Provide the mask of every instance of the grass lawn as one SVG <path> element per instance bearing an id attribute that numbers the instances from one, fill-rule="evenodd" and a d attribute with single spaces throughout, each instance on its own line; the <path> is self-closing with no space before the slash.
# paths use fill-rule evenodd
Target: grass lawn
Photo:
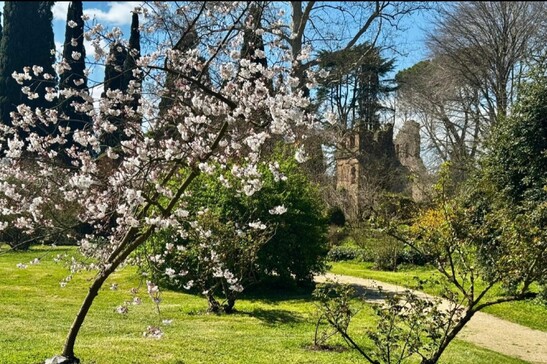
<path id="1" fill-rule="evenodd" d="M 332 262 L 330 271 L 333 273 L 371 279 L 413 288 L 417 285 L 415 277 L 424 280 L 441 275 L 435 269 L 420 267 L 412 267 L 411 269 L 394 272 L 380 271 L 372 269 L 373 263 L 366 262 L 347 261 L 343 262 Z M 532 300 L 526 301 L 510 302 L 488 307 L 483 311 L 504 319 L 535 329 L 543 331 L 547 331 L 547 307 Z M 439 293 L 439 287 L 431 284 L 426 284 L 422 289 L 427 293 L 435 295 Z"/>
<path id="2" fill-rule="evenodd" d="M 201 297 L 167 290 L 162 292 L 161 316 L 158 314 L 134 268 L 127 267 L 112 276 L 97 298 L 86 320 L 76 343 L 76 353 L 84 364 L 170 363 L 349 363 L 364 362 L 354 351 L 348 350 L 341 352 L 313 351 L 306 348 L 312 342 L 315 319 L 315 307 L 308 294 L 289 294 L 285 292 L 274 292 L 263 298 L 249 296 L 236 302 L 237 313 L 227 316 L 205 315 L 206 301 Z M 34 364 L 61 352 L 65 336 L 85 294 L 94 272 L 77 273 L 64 289 L 58 283 L 69 274 L 63 264 L 54 262 L 53 258 L 58 254 L 75 254 L 75 249 L 61 247 L 48 249 L 38 248 L 22 253 L 2 251 L 0 247 L 0 320 L 2 327 L 0 334 L 0 364 Z M 467 363 L 483 364 L 497 363 L 502 364 L 525 363 L 457 340 L 449 349 L 442 363 L 462 364 Z M 129 292 L 132 287 L 138 287 L 143 304 L 130 307 L 127 316 L 115 312 L 116 307 L 132 297 Z M 371 310 L 365 308 L 356 317 L 352 325 L 355 336 L 372 323 Z M 142 335 L 149 324 L 162 326 L 165 335 L 160 339 L 147 338 Z M 15 267 L 19 263 L 26 263 L 37 257 L 41 257 L 41 263 L 22 269 Z M 110 290 L 111 283 L 117 283 L 118 290 Z M 162 324 L 163 319 L 173 320 L 171 324 Z M 341 339 L 332 343 L 344 344 Z"/>

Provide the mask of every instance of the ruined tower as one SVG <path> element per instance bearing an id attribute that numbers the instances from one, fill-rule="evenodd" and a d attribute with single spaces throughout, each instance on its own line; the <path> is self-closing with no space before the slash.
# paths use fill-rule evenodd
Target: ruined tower
<path id="1" fill-rule="evenodd" d="M 367 214 L 367 207 L 374 203 L 374 199 L 378 198 L 383 192 L 404 193 L 410 196 L 415 200 L 422 200 L 423 187 L 420 183 L 422 176 L 426 175 L 426 170 L 420 155 L 420 145 L 419 124 L 413 121 L 407 121 L 403 126 L 394 141 L 392 124 L 387 124 L 375 130 L 352 130 L 348 132 L 341 147 L 336 153 L 336 189 L 345 195 L 346 205 L 344 209 L 349 218 L 361 218 Z"/>
<path id="2" fill-rule="evenodd" d="M 420 126 L 416 121 L 408 120 L 403 125 L 396 137 L 394 142 L 397 157 L 401 164 L 408 169 L 409 175 L 409 191 L 412 198 L 416 201 L 421 201 L 424 197 L 423 193 L 424 189 L 424 180 L 427 175 L 427 171 L 420 154 L 421 141 L 420 140 Z"/>

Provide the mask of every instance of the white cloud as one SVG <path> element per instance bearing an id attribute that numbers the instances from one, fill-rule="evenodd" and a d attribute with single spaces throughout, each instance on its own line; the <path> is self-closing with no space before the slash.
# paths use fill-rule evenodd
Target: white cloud
<path id="1" fill-rule="evenodd" d="M 129 25 L 131 22 L 131 11 L 133 11 L 135 7 L 140 5 L 142 2 L 131 1 L 126 2 L 108 2 L 107 5 L 109 7 L 108 11 L 104 11 L 96 8 L 84 9 L 84 13 L 90 16 L 91 19 L 95 19 L 100 22 L 109 23 L 113 25 Z"/>
<path id="2" fill-rule="evenodd" d="M 92 58 L 94 63 L 95 53 L 95 47 L 92 46 L 92 42 L 90 41 L 84 40 L 84 46 L 86 50 L 86 56 Z M 99 40 L 100 47 L 108 53 L 107 45 L 108 45 L 107 41 L 103 39 Z"/>
<path id="3" fill-rule="evenodd" d="M 100 108 L 100 97 L 104 90 L 104 88 L 103 84 L 99 84 L 95 86 L 90 88 L 90 94 L 93 98 L 94 99 L 93 106 L 94 104 L 94 109 L 98 111 Z"/>
<path id="4" fill-rule="evenodd" d="M 57 55 L 62 54 L 64 46 L 63 43 L 59 41 L 55 41 L 55 47 L 57 54 Z"/>
<path id="5" fill-rule="evenodd" d="M 69 2 L 61 1 L 56 1 L 52 9 L 53 15 L 53 19 L 55 20 L 59 20 L 66 21 L 68 8 L 70 3 Z"/>

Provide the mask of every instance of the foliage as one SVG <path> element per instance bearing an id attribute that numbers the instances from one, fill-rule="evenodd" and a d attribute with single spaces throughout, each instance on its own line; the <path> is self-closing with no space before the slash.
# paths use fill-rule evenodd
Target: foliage
<path id="1" fill-rule="evenodd" d="M 317 98 L 319 103 L 325 103 L 328 110 L 335 110 L 340 124 L 339 127 L 344 130 L 356 128 L 371 130 L 377 130 L 380 126 L 380 113 L 387 108 L 381 104 L 382 98 L 396 89 L 390 80 L 385 80 L 385 75 L 394 69 L 394 59 L 387 59 L 381 56 L 379 48 L 367 43 L 332 52 L 324 51 L 319 54 L 320 64 L 324 70 L 329 71 L 328 76 L 321 80 Z"/>
<path id="2" fill-rule="evenodd" d="M 352 307 L 351 302 L 355 295 L 355 291 L 350 285 L 341 285 L 332 281 L 326 281 L 328 282 L 317 285 L 313 292 L 313 296 L 317 301 L 316 305 L 318 310 L 318 317 L 315 328 L 314 343 L 314 347 L 325 347 L 328 339 L 339 332 L 347 333 L 348 327 L 352 318 L 357 314 L 358 310 Z M 326 328 L 321 326 L 323 319 L 329 324 Z"/>
<path id="3" fill-rule="evenodd" d="M 544 283 L 547 276 L 547 246 L 545 242 L 547 225 L 547 109 L 544 103 L 547 92 L 544 70 L 538 69 L 531 74 L 531 81 L 521 87 L 518 102 L 511 117 L 493 129 L 493 137 L 488 144 L 489 152 L 482 162 L 481 171 L 474 179 L 469 190 L 464 191 L 463 202 L 474 228 L 473 233 L 476 237 L 477 254 L 489 278 L 501 280 L 511 292 L 519 291 L 522 285 L 527 286 L 534 280 Z M 505 268 L 498 272 L 499 266 Z"/>
<path id="4" fill-rule="evenodd" d="M 10 112 L 16 111 L 16 106 L 24 103 L 30 107 L 51 107 L 55 105 L 44 98 L 47 89 L 55 86 L 55 73 L 53 66 L 56 57 L 50 51 L 55 48 L 53 31 L 51 24 L 53 16 L 51 9 L 53 5 L 53 1 L 37 1 L 33 2 L 5 2 L 3 17 L 4 21 L 3 34 L 0 46 L 0 124 L 12 125 Z M 29 79 L 16 81 L 12 76 L 12 72 L 25 73 L 34 79 Z M 52 131 L 44 125 L 37 127 L 42 135 Z M 41 68 L 30 69 L 34 65 Z M 23 90 L 21 85 L 29 88 Z M 35 92 L 39 97 L 34 97 Z M 31 95 L 31 99 L 26 97 Z M 20 135 L 25 135 L 22 131 Z"/>
<path id="5" fill-rule="evenodd" d="M 295 282 L 299 284 L 306 284 L 311 282 L 315 274 L 322 272 L 325 268 L 324 260 L 327 253 L 327 222 L 324 215 L 325 208 L 321 200 L 317 186 L 311 184 L 306 176 L 299 168 L 297 161 L 292 157 L 291 148 L 285 148 L 274 153 L 273 160 L 280 161 L 268 163 L 268 173 L 264 164 L 264 181 L 262 189 L 256 195 L 249 199 L 246 208 L 250 211 L 256 211 L 258 218 L 263 221 L 269 221 L 275 225 L 275 233 L 258 253 L 258 264 L 263 270 L 262 277 L 275 275 L 282 282 Z M 272 215 L 271 210 L 274 206 L 282 206 L 288 210 L 284 213 Z M 280 174 L 272 173 L 271 167 L 279 170 Z"/>
<path id="6" fill-rule="evenodd" d="M 346 221 L 345 215 L 341 207 L 337 206 L 334 206 L 330 208 L 329 209 L 327 213 L 329 225 L 334 225 L 339 227 L 343 227 L 345 225 Z"/>
<path id="7" fill-rule="evenodd" d="M 385 218 L 395 218 L 399 221 L 402 222 L 408 221 L 415 215 L 419 208 L 419 204 L 410 197 L 404 194 L 384 192 L 380 197 L 374 212 L 375 215 L 380 215 Z M 373 216 L 372 220 L 374 220 Z"/>
<path id="8" fill-rule="evenodd" d="M 180 239 L 174 231 L 165 230 L 155 235 L 150 245 L 151 251 L 144 252 L 153 258 L 165 250 L 168 254 L 152 262 L 152 271 L 154 278 L 173 278 L 175 272 L 185 272 L 184 277 L 177 276 L 175 286 L 189 288 L 193 285 L 207 296 L 212 311 L 231 312 L 237 294 L 250 285 L 265 280 L 275 280 L 279 283 L 288 285 L 309 283 L 313 275 L 323 271 L 326 252 L 326 221 L 323 215 L 323 207 L 316 189 L 299 170 L 295 159 L 279 151 L 271 158 L 282 160 L 282 163 L 272 162 L 261 164 L 262 182 L 261 190 L 248 196 L 244 193 L 233 193 L 237 188 L 237 180 L 230 178 L 220 167 L 211 175 L 204 174 L 198 177 L 198 182 L 190 190 L 193 200 L 189 203 L 190 221 L 195 221 L 201 228 L 196 234 L 191 231 L 187 237 Z M 227 304 L 219 305 L 213 297 L 220 293 L 226 300 Z M 277 165 L 275 174 L 267 166 L 273 163 Z M 172 274 L 165 276 L 166 269 Z"/>
<path id="9" fill-rule="evenodd" d="M 372 258 L 375 264 L 375 269 L 381 270 L 394 271 L 396 270 L 399 263 L 399 259 L 402 253 L 403 247 L 401 243 L 392 239 L 386 239 L 382 245 L 377 245 L 372 252 Z"/>
<path id="10" fill-rule="evenodd" d="M 488 144 L 489 150 L 488 155 L 483 162 L 484 180 L 492 184 L 508 201 L 513 207 L 519 206 L 518 210 L 534 208 L 528 204 L 543 204 L 547 199 L 547 139 L 547 107 L 544 102 L 547 95 L 547 76 L 545 70 L 537 69 L 531 73 L 531 80 L 520 88 L 519 99 L 511 117 L 497 126 L 493 132 L 494 136 Z"/>
<path id="11" fill-rule="evenodd" d="M 396 271 L 401 264 L 424 265 L 431 261 L 430 255 L 424 255 L 399 241 L 388 234 L 377 229 L 374 224 L 365 223 L 351 227 L 349 234 L 351 236 L 340 247 L 336 246 L 332 247 L 329 253 L 329 260 L 336 261 L 357 259 L 364 262 L 374 262 L 375 269 L 391 271 Z M 408 214 L 418 208 L 415 204 L 411 204 L 412 210 L 401 208 L 402 213 L 398 214 L 396 205 L 390 206 L 386 203 L 382 203 L 376 211 L 378 215 L 392 216 L 393 219 L 400 218 L 404 221 L 408 219 Z M 400 200 L 407 201 L 407 197 Z M 394 201 L 399 201 L 398 196 Z"/>
<path id="12" fill-rule="evenodd" d="M 348 236 L 350 228 L 347 226 L 343 227 L 339 227 L 335 225 L 330 225 L 328 228 L 328 236 L 329 246 L 331 247 L 335 247 L 340 245 Z"/>
<path id="13" fill-rule="evenodd" d="M 333 246 L 329 251 L 327 258 L 330 261 L 345 261 L 349 260 L 362 259 L 366 254 L 363 249 L 358 248 L 349 246 Z"/>

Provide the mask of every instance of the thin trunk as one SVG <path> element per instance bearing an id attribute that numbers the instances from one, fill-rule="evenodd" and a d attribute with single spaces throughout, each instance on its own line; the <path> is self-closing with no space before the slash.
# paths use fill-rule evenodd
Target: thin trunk
<path id="1" fill-rule="evenodd" d="M 104 282 L 108 278 L 109 274 L 105 271 L 100 274 L 95 280 L 90 288 L 88 293 L 71 327 L 65 343 L 64 348 L 62 355 L 70 360 L 75 360 L 74 352 L 74 348 L 77 335 L 93 302 Z"/>
<path id="2" fill-rule="evenodd" d="M 471 319 L 477 311 L 471 310 L 466 312 L 465 316 L 461 319 L 453 329 L 446 337 L 445 339 L 436 351 L 431 358 L 428 359 L 424 358 L 420 364 L 436 364 L 439 360 L 444 351 L 448 346 L 451 342 L 464 327 Z"/>
<path id="3" fill-rule="evenodd" d="M 75 359 L 74 352 L 75 341 L 90 308 L 100 289 L 106 280 L 127 257 L 132 252 L 146 240 L 152 233 L 152 228 L 148 228 L 142 235 L 135 236 L 133 235 L 126 235 L 121 245 L 128 247 L 112 260 L 112 263 L 97 276 L 90 288 L 70 329 L 66 339 L 62 355 L 71 360 Z"/>

